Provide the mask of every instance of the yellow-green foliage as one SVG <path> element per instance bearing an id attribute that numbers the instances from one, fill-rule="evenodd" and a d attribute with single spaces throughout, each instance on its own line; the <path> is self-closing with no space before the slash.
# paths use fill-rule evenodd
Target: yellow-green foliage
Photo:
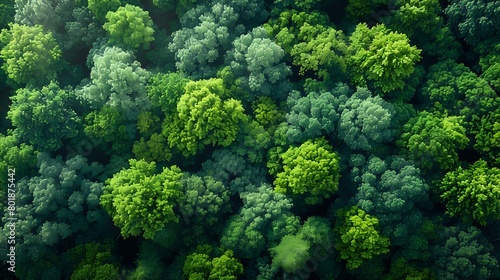
<path id="1" fill-rule="evenodd" d="M 313 140 L 309 140 L 298 147 L 290 147 L 287 151 L 280 155 L 283 163 L 283 170 L 278 173 L 274 182 L 276 192 L 283 193 L 290 193 L 296 195 L 305 195 L 305 202 L 309 204 L 318 204 L 325 198 L 330 197 L 338 188 L 338 184 L 340 176 L 339 172 L 340 168 L 338 155 L 334 152 L 326 140 L 322 138 Z"/>
<path id="2" fill-rule="evenodd" d="M 389 238 L 380 235 L 378 228 L 378 219 L 369 215 L 364 211 L 356 207 L 352 207 L 348 211 L 338 211 L 338 220 L 335 226 L 334 230 L 336 234 L 336 238 L 335 247 L 340 253 L 341 258 L 346 261 L 346 267 L 351 270 L 358 267 L 366 260 L 370 260 L 373 256 L 383 254 L 389 252 Z"/>

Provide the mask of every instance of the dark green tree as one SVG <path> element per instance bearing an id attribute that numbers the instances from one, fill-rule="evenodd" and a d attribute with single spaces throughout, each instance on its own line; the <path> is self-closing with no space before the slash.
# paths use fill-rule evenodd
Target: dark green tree
<path id="1" fill-rule="evenodd" d="M 233 250 L 235 254 L 238 258 L 254 258 L 258 256 L 270 246 L 279 242 L 286 234 L 295 234 L 299 227 L 299 220 L 290 211 L 292 205 L 291 201 L 282 194 L 276 193 L 269 185 L 263 185 L 253 191 L 243 193 L 239 196 L 243 199 L 243 206 L 240 211 L 229 219 L 225 228 L 224 228 L 220 242 L 223 247 Z"/>
<path id="2" fill-rule="evenodd" d="M 77 135 L 81 129 L 81 121 L 75 110 L 77 110 L 78 102 L 73 90 L 69 89 L 61 89 L 56 83 L 52 82 L 41 89 L 34 89 L 22 88 L 16 91 L 15 95 L 11 97 L 13 103 L 7 115 L 16 129 L 12 133 L 23 142 L 31 144 L 36 150 L 53 151 L 61 148 L 64 140 L 71 138 Z"/>
<path id="3" fill-rule="evenodd" d="M 427 110 L 435 111 L 451 115 L 457 115 L 464 116 L 465 121 L 464 125 L 470 130 L 470 122 L 477 117 L 481 117 L 490 112 L 500 107 L 500 99 L 495 92 L 484 79 L 480 78 L 467 67 L 452 60 L 447 60 L 438 63 L 430 67 L 427 76 L 427 80 L 424 84 L 421 91 L 421 96 Z"/>
<path id="4" fill-rule="evenodd" d="M 479 229 L 473 226 L 465 226 L 459 225 L 444 228 L 441 233 L 439 242 L 431 250 L 431 254 L 434 260 L 433 265 L 433 269 L 436 273 L 438 279 L 489 279 L 494 271 L 498 270 L 498 262 L 492 255 L 493 251 L 493 247 L 481 233 Z"/>
<path id="5" fill-rule="evenodd" d="M 261 27 L 257 27 L 250 32 L 239 37 L 233 41 L 233 49 L 228 51 L 225 58 L 226 62 L 230 67 L 237 84 L 251 93 L 248 98 L 251 102 L 260 95 L 269 96 L 276 100 L 283 99 L 283 95 L 288 88 L 285 78 L 291 74 L 291 70 L 282 60 L 284 52 L 280 47 L 269 38 L 265 29 Z"/>
<path id="6" fill-rule="evenodd" d="M 450 4 L 443 10 L 448 17 L 448 25 L 458 38 L 463 38 L 470 46 L 476 46 L 481 42 L 492 40 L 499 34 L 500 18 L 498 11 L 500 5 L 497 1 L 483 0 L 474 1 L 458 0 L 452 0 Z"/>

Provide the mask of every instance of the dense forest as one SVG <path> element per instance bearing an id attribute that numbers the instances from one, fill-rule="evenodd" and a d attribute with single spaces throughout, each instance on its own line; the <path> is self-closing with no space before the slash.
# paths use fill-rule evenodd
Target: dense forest
<path id="1" fill-rule="evenodd" d="M 0 279 L 193 279 L 278 279 L 500 279 L 500 0 L 131 0 L 0 0 L 0 166 L 1 206 L 0 253 L 3 259 Z"/>

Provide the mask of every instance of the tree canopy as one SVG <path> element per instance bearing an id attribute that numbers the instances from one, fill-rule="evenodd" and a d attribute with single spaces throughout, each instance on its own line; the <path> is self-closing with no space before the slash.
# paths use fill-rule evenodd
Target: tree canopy
<path id="1" fill-rule="evenodd" d="M 247 279 L 270 280 L 301 279 L 500 279 L 500 203 L 500 0 L 355 0 L 333 1 L 311 0 L 148 0 L 0 0 L 0 193 L 6 199 L 0 199 L 0 257 L 3 263 L 0 279 L 42 279 Z"/>

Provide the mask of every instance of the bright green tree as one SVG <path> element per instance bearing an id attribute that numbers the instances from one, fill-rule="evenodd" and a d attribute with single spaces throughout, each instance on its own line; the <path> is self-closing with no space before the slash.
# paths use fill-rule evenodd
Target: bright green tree
<path id="1" fill-rule="evenodd" d="M 286 54 L 290 54 L 294 46 L 300 42 L 299 35 L 302 26 L 306 25 L 312 26 L 317 28 L 323 25 L 328 25 L 329 20 L 327 15 L 318 11 L 305 12 L 305 11 L 290 10 L 286 9 L 287 10 L 282 10 L 276 18 L 272 18 L 266 23 L 263 26 L 278 45 L 284 50 Z"/>
<path id="2" fill-rule="evenodd" d="M 322 25 L 313 26 L 305 22 L 297 36 L 300 41 L 298 44 L 294 45 L 290 53 L 293 59 L 293 64 L 299 67 L 299 74 L 304 76 L 307 71 L 313 71 L 319 77 L 325 80 L 335 78 L 346 71 L 346 67 L 344 59 L 344 55 L 347 49 L 347 38 L 341 30 L 337 30 L 331 27 L 326 27 Z"/>
<path id="3" fill-rule="evenodd" d="M 310 244 L 300 236 L 296 235 L 287 235 L 282 238 L 281 242 L 277 246 L 270 249 L 271 253 L 273 257 L 273 265 L 283 268 L 284 271 L 288 273 L 292 273 L 306 266 L 306 262 L 310 259 L 310 255 L 309 251 L 310 247 Z"/>
<path id="4" fill-rule="evenodd" d="M 121 234 L 125 237 L 142 235 L 147 239 L 152 239 L 157 231 L 161 230 L 166 223 L 170 221 L 178 222 L 179 218 L 174 211 L 174 206 L 177 200 L 181 195 L 181 184 L 180 180 L 182 176 L 181 170 L 175 166 L 168 168 L 164 168 L 161 173 L 156 174 L 156 165 L 154 162 L 148 163 L 143 160 L 138 160 L 132 159 L 129 161 L 130 167 L 122 170 L 106 181 L 106 186 L 101 197 L 101 205 L 110 215 L 113 219 L 115 225 L 121 229 Z"/>
<path id="5" fill-rule="evenodd" d="M 433 33 L 436 29 L 442 25 L 443 20 L 440 16 L 442 9 L 438 0 L 397 0 L 395 5 L 399 7 L 395 12 L 393 17 L 388 20 L 387 26 L 392 29 L 399 32 L 404 33 L 409 37 L 413 37 L 415 35 L 428 36 Z"/>
<path id="6" fill-rule="evenodd" d="M 475 133 L 475 139 L 474 148 L 479 151 L 484 158 L 489 162 L 500 168 L 500 112 L 500 108 L 491 112 L 487 115 L 482 117 L 476 124 Z"/>
<path id="7" fill-rule="evenodd" d="M 149 43 L 154 40 L 153 34 L 154 34 L 152 18 L 151 20 L 148 12 L 136 6 L 127 4 L 126 6 L 118 8 L 115 12 L 109 12 L 106 16 L 107 21 L 103 26 L 104 29 L 108 31 L 111 43 L 122 43 L 134 49 L 141 47 L 145 49 L 149 47 Z"/>
<path id="8" fill-rule="evenodd" d="M 0 58 L 5 61 L 2 67 L 10 79 L 19 84 L 28 84 L 36 86 L 41 86 L 46 85 L 57 77 L 57 73 L 59 62 L 62 54 L 58 44 L 51 33 L 46 33 L 41 25 L 29 26 L 15 24 L 10 24 L 10 29 L 4 29 L 0 34 L 0 45 L 5 45 L 0 52 Z"/>
<path id="9" fill-rule="evenodd" d="M 122 1 L 120 0 L 88 0 L 88 7 L 89 9 L 96 18 L 100 20 L 105 20 L 107 13 L 111 11 L 111 12 L 115 11 L 122 5 Z"/>
<path id="10" fill-rule="evenodd" d="M 339 157 L 324 138 L 319 138 L 314 140 L 309 140 L 298 147 L 290 147 L 287 151 L 280 155 L 283 165 L 283 169 L 276 176 L 274 183 L 276 192 L 283 193 L 290 193 L 294 195 L 304 195 L 306 204 L 316 204 L 321 203 L 324 198 L 329 198 L 338 188 L 340 166 L 339 163 Z"/>
<path id="11" fill-rule="evenodd" d="M 369 215 L 364 211 L 356 207 L 352 207 L 348 211 L 338 211 L 338 219 L 334 228 L 336 239 L 335 247 L 340 253 L 341 258 L 347 262 L 347 269 L 351 270 L 357 268 L 366 260 L 370 260 L 373 256 L 383 254 L 389 252 L 389 238 L 381 235 L 378 231 L 378 219 Z"/>
<path id="12" fill-rule="evenodd" d="M 415 67 L 415 63 L 420 60 L 420 50 L 410 44 L 407 35 L 388 30 L 384 25 L 380 25 L 370 28 L 364 23 L 356 25 L 356 30 L 350 35 L 350 45 L 348 48 L 347 64 L 354 83 L 360 86 L 366 86 L 368 82 L 373 82 L 373 85 L 377 92 L 384 93 L 403 88 L 405 80 L 413 73 Z"/>
<path id="13" fill-rule="evenodd" d="M 185 92 L 181 97 L 177 105 L 177 111 L 173 118 L 166 120 L 163 132 L 167 137 L 170 147 L 175 147 L 181 151 L 185 156 L 194 155 L 207 144 L 227 146 L 231 144 L 235 139 L 239 130 L 240 122 L 247 119 L 240 101 L 233 99 L 226 99 L 227 93 L 221 79 L 211 79 L 193 82 L 189 82 L 185 87 Z"/>
<path id="14" fill-rule="evenodd" d="M 397 142 L 399 146 L 403 148 L 403 153 L 416 162 L 420 167 L 430 170 L 436 166 L 444 170 L 449 170 L 456 167 L 459 160 L 457 150 L 464 149 L 470 141 L 466 135 L 466 130 L 463 125 L 463 117 L 453 116 L 439 116 L 422 110 L 416 117 L 409 120 L 403 127 L 404 131 L 400 138 Z"/>
<path id="15" fill-rule="evenodd" d="M 243 274 L 243 265 L 234 256 L 232 251 L 230 250 L 221 251 L 221 256 L 213 257 L 217 255 L 209 245 L 199 245 L 193 254 L 188 255 L 184 263 L 183 271 L 185 276 L 190 280 L 202 280 L 206 279 L 211 280 L 237 280 L 239 275 Z"/>
<path id="16" fill-rule="evenodd" d="M 467 220 L 474 220 L 484 226 L 490 220 L 496 220 L 500 219 L 500 202 L 498 198 L 500 197 L 500 169 L 495 167 L 490 168 L 484 160 L 479 160 L 465 170 L 461 167 L 454 171 L 448 172 L 439 184 L 441 194 L 440 196 L 446 206 L 447 213 L 451 216 L 460 216 Z"/>

